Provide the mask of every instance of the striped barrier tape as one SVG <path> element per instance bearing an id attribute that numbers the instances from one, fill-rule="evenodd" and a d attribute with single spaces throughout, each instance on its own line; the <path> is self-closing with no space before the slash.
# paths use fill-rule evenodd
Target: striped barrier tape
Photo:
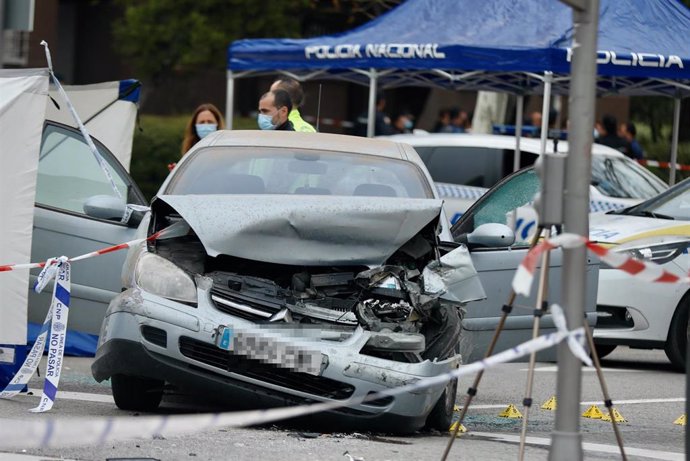
<path id="1" fill-rule="evenodd" d="M 619 253 L 597 244 L 582 236 L 575 234 L 564 233 L 543 241 L 529 251 L 519 266 L 513 279 L 512 286 L 515 292 L 525 296 L 529 296 L 537 264 L 542 253 L 560 247 L 567 249 L 572 249 L 585 246 L 607 264 L 613 268 L 619 269 L 642 281 L 660 283 L 690 283 L 690 277 L 679 277 L 666 271 L 658 264 L 644 261 L 634 258 L 624 253 Z"/>
<path id="2" fill-rule="evenodd" d="M 652 160 L 642 159 L 637 159 L 637 162 L 642 165 L 647 166 L 656 167 L 666 169 L 671 169 L 673 164 L 670 162 Z M 676 170 L 685 171 L 690 171 L 690 165 L 686 165 L 677 163 L 676 162 L 675 167 Z"/>
<path id="3" fill-rule="evenodd" d="M 0 272 L 20 269 L 43 268 L 36 281 L 34 289 L 39 294 L 51 280 L 56 279 L 53 289 L 51 304 L 36 341 L 19 370 L 0 393 L 0 398 L 9 399 L 21 392 L 35 373 L 41 360 L 46 343 L 48 343 L 48 357 L 43 392 L 39 405 L 29 411 L 36 412 L 45 412 L 51 409 L 56 398 L 63 360 L 70 300 L 71 262 L 85 259 L 132 247 L 147 241 L 175 237 L 187 234 L 189 228 L 186 223 L 178 222 L 148 237 L 134 240 L 102 249 L 73 258 L 64 257 L 52 258 L 42 263 L 17 264 L 0 266 Z"/>
<path id="4" fill-rule="evenodd" d="M 85 445 L 99 445 L 117 440 L 165 437 L 196 433 L 219 427 L 244 427 L 274 422 L 285 419 L 294 418 L 337 409 L 388 397 L 392 397 L 430 387 L 445 385 L 449 380 L 467 376 L 497 365 L 546 349 L 566 340 L 574 354 L 590 365 L 589 357 L 583 348 L 585 338 L 584 327 L 569 331 L 565 327 L 565 320 L 561 307 L 552 304 L 551 309 L 558 328 L 556 332 L 541 336 L 497 354 L 437 376 L 426 378 L 401 386 L 343 401 L 329 401 L 320 403 L 260 410 L 192 415 L 91 418 L 10 420 L 0 420 L 3 428 L 0 432 L 0 448 L 43 448 Z"/>

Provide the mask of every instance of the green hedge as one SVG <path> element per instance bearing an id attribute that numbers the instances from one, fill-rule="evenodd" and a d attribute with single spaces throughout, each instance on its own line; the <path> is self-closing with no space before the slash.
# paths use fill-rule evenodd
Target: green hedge
<path id="1" fill-rule="evenodd" d="M 168 164 L 179 160 L 182 140 L 184 131 L 189 115 L 168 116 L 140 115 L 139 125 L 135 130 L 130 171 L 133 178 L 140 187 L 146 198 L 150 200 L 157 192 L 160 186 L 169 173 Z M 256 129 L 256 120 L 247 118 L 238 118 L 233 121 L 237 129 Z"/>

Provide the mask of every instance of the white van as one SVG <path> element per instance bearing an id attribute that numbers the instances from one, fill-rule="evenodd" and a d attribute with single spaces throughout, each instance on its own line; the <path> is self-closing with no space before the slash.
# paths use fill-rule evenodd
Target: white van
<path id="1" fill-rule="evenodd" d="M 446 211 L 453 225 L 473 202 L 501 179 L 512 172 L 516 140 L 513 136 L 478 134 L 401 134 L 387 137 L 394 140 L 412 145 L 425 163 L 436 184 L 439 194 L 446 202 Z M 618 209 L 633 205 L 652 197 L 667 189 L 667 185 L 652 173 L 618 151 L 606 146 L 594 144 L 592 150 L 592 181 L 590 189 L 590 212 Z M 532 138 L 521 138 L 520 144 L 521 156 L 521 167 L 532 165 L 539 156 L 541 140 Z M 568 141 L 556 141 L 549 139 L 546 148 L 547 152 L 567 153 Z"/>

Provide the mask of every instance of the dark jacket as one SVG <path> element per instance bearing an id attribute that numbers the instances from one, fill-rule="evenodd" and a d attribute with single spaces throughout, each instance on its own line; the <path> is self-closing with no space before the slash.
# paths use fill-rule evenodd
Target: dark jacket
<path id="1" fill-rule="evenodd" d="M 274 130 L 278 131 L 295 131 L 294 127 L 291 121 L 287 120 L 286 122 L 279 126 Z"/>

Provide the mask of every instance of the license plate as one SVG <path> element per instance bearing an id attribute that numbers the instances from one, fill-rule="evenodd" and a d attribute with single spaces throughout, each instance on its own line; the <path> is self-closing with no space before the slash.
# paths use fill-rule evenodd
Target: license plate
<path id="1" fill-rule="evenodd" d="M 261 335 L 254 331 L 236 331 L 226 326 L 219 326 L 217 330 L 216 343 L 219 348 L 229 351 L 237 355 L 243 355 L 253 359 L 285 368 L 318 376 L 321 372 L 322 354 L 318 351 L 306 349 L 291 343 L 286 339 Z"/>

